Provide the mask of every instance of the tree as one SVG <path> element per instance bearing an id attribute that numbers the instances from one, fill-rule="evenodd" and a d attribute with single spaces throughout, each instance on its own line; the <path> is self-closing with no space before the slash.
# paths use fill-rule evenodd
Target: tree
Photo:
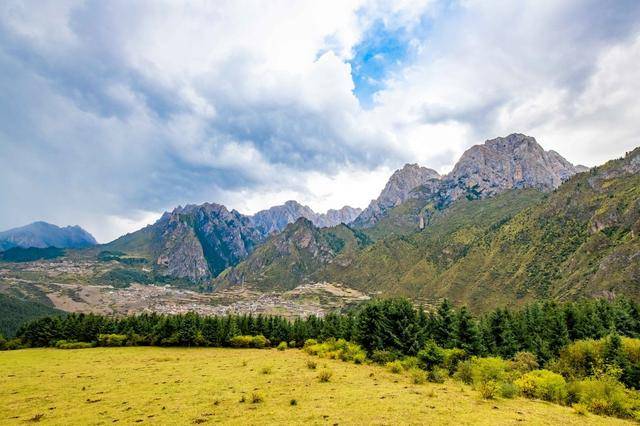
<path id="1" fill-rule="evenodd" d="M 452 348 L 456 346 L 456 319 L 452 304 L 445 298 L 438 308 L 434 320 L 434 328 L 433 333 L 437 344 L 444 348 Z"/>
<path id="2" fill-rule="evenodd" d="M 460 348 L 470 355 L 480 355 L 482 352 L 482 344 L 480 334 L 478 330 L 477 324 L 465 306 L 463 306 L 458 313 L 456 321 L 457 327 L 456 340 Z"/>

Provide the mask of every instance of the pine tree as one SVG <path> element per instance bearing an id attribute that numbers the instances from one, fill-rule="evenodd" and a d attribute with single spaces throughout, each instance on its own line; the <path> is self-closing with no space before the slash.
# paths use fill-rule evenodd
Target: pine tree
<path id="1" fill-rule="evenodd" d="M 444 348 L 452 348 L 456 346 L 456 319 L 452 304 L 445 298 L 438 308 L 435 318 L 434 329 L 434 337 L 437 344 Z"/>
<path id="2" fill-rule="evenodd" d="M 457 329 L 456 340 L 460 348 L 470 355 L 480 355 L 482 352 L 482 346 L 480 334 L 476 322 L 468 311 L 466 307 L 463 306 L 458 313 L 457 318 Z"/>

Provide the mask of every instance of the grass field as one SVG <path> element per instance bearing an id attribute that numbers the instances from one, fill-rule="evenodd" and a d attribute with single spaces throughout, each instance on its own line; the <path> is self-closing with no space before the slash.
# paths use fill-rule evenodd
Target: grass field
<path id="1" fill-rule="evenodd" d="M 382 367 L 352 364 L 309 356 L 298 350 L 206 349 L 132 347 L 128 348 L 102 348 L 75 350 L 39 349 L 0 352 L 0 424 L 21 424 L 32 422 L 47 424 L 110 424 L 114 423 L 191 424 L 207 423 L 246 424 L 477 424 L 488 425 L 511 424 L 626 424 L 618 419 L 578 415 L 570 408 L 543 402 L 522 399 L 485 401 L 468 387 L 452 381 L 441 384 L 413 384 L 407 376 L 390 373 Z M 317 375 L 326 368 L 333 373 L 329 382 L 321 383 Z M 317 370 L 307 368 L 309 358 L 317 362 Z"/>

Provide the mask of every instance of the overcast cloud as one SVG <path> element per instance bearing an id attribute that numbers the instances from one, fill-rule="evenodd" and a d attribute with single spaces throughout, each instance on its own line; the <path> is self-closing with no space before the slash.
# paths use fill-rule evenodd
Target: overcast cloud
<path id="1" fill-rule="evenodd" d="M 516 131 L 535 136 L 545 149 L 554 149 L 576 164 L 595 165 L 640 146 L 640 1 L 559 1 L 315 1 L 84 1 L 4 0 L 0 6 L 0 230 L 43 219 L 60 225 L 80 224 L 104 242 L 154 221 L 162 211 L 187 203 L 218 202 L 248 213 L 295 198 L 319 211 L 348 204 L 363 207 L 379 192 L 391 172 L 409 161 L 447 172 L 466 147 Z"/>

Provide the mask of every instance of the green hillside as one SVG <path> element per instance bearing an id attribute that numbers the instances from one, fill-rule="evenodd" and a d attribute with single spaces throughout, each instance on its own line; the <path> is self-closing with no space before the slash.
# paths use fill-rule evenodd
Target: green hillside
<path id="1" fill-rule="evenodd" d="M 444 297 L 481 311 L 497 306 L 518 304 L 541 298 L 568 299 L 625 294 L 637 300 L 640 296 L 640 239 L 640 148 L 625 157 L 577 175 L 549 195 L 533 190 L 512 190 L 495 197 L 482 200 L 461 200 L 444 210 L 434 209 L 428 200 L 412 199 L 398 207 L 374 228 L 366 231 L 375 242 L 338 255 L 323 257 L 304 249 L 292 253 L 272 253 L 268 243 L 225 275 L 237 277 L 240 270 L 245 284 L 265 289 L 277 288 L 285 283 L 287 288 L 299 282 L 332 281 L 375 294 L 408 296 L 426 303 L 434 303 Z M 429 223 L 423 231 L 418 230 L 417 217 L 428 211 Z"/>
<path id="2" fill-rule="evenodd" d="M 32 301 L 26 300 L 0 293 L 0 335 L 8 337 L 14 336 L 20 325 L 28 321 L 39 318 L 59 314 L 63 312 L 45 305 Z"/>

